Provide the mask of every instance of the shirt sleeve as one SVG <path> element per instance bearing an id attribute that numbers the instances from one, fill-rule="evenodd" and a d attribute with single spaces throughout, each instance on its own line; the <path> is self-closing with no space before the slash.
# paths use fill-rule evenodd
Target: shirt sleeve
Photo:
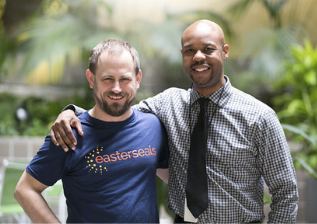
<path id="1" fill-rule="evenodd" d="M 135 108 L 140 111 L 144 112 L 145 113 L 151 113 L 159 117 L 161 106 L 162 108 L 162 100 L 164 97 L 165 90 L 164 92 L 157 95 L 153 97 L 151 97 L 141 101 L 140 102 L 139 104 L 132 106 Z"/>
<path id="2" fill-rule="evenodd" d="M 45 139 L 44 143 L 35 156 L 29 164 L 26 169 L 27 172 L 36 179 L 43 184 L 50 186 L 54 185 L 57 181 L 61 179 L 65 170 L 65 164 L 66 158 L 69 152 L 65 153 L 61 147 L 58 147 L 53 144 L 50 139 L 49 134 Z"/>
<path id="3" fill-rule="evenodd" d="M 296 176 L 289 148 L 283 130 L 277 117 L 274 111 L 267 111 L 261 118 L 259 126 L 259 130 L 257 133 L 257 142 L 259 146 L 259 150 L 260 168 L 266 183 L 269 188 L 269 191 L 272 196 L 271 210 L 268 216 L 268 223 L 295 223 L 298 209 L 298 190 Z"/>
<path id="4" fill-rule="evenodd" d="M 66 107 L 64 107 L 62 111 L 68 110 L 69 109 L 75 112 L 75 115 L 78 116 L 84 113 L 86 110 L 82 108 L 72 104 L 67 105 Z"/>

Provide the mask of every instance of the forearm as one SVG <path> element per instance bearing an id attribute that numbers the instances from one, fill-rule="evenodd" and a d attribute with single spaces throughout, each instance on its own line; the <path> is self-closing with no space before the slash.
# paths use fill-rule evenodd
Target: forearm
<path id="1" fill-rule="evenodd" d="M 272 201 L 270 214 L 269 212 L 268 216 L 268 223 L 296 223 L 296 220 L 298 208 L 298 191 L 297 180 L 296 175 L 291 156 L 287 147 L 283 150 L 279 150 L 279 155 L 272 156 L 267 158 L 265 177 L 265 180 L 269 188 L 269 190 L 272 196 L 271 199 Z M 275 168 L 268 169 L 269 165 Z"/>
<path id="2" fill-rule="evenodd" d="M 296 220 L 298 208 L 298 191 L 296 183 L 294 183 L 290 181 L 287 186 L 280 186 L 280 190 L 273 190 L 272 195 L 272 199 L 271 210 L 268 215 L 268 223 L 296 223 Z"/>
<path id="3" fill-rule="evenodd" d="M 32 190 L 24 190 L 21 192 L 19 192 L 15 194 L 16 199 L 25 212 L 34 223 L 61 223 L 49 207 L 45 200 L 41 194 Z"/>
<path id="4" fill-rule="evenodd" d="M 260 145 L 259 154 L 259 162 L 265 181 L 272 196 L 271 210 L 268 216 L 268 223 L 295 223 L 298 209 L 298 191 L 296 175 L 289 147 L 282 128 L 275 113 L 271 112 L 264 115 L 261 130 L 257 131 L 259 142 L 256 144 Z"/>
<path id="5" fill-rule="evenodd" d="M 34 223 L 61 223 L 59 221 L 51 210 L 43 197 L 41 193 L 47 188 L 47 186 L 38 181 L 25 171 L 24 171 L 15 189 L 14 196 L 17 201 L 24 210 L 25 212 Z"/>
<path id="6" fill-rule="evenodd" d="M 278 155 L 274 155 L 267 157 L 267 161 L 265 167 L 265 180 L 269 188 L 269 190 L 272 196 L 271 212 L 269 214 L 268 218 L 269 223 L 295 223 L 298 209 L 298 189 L 295 170 L 293 164 L 291 156 L 287 147 L 285 146 L 284 150 L 278 150 Z M 268 169 L 269 165 L 275 168 Z"/>
<path id="7" fill-rule="evenodd" d="M 45 200 L 41 194 L 32 190 L 22 190 L 21 192 L 17 192 L 15 193 L 15 197 L 18 202 L 25 212 L 34 223 L 61 223 L 49 207 Z"/>

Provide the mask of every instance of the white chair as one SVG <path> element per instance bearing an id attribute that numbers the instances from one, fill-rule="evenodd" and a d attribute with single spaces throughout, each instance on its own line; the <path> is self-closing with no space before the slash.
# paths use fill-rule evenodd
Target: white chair
<path id="1" fill-rule="evenodd" d="M 27 215 L 24 212 L 24 211 L 16 201 L 14 198 L 14 192 L 16 185 L 25 169 L 28 163 L 22 163 L 12 162 L 6 159 L 3 159 L 2 164 L 0 168 L 0 178 L 1 176 L 0 185 L 0 219 L 1 223 L 8 222 L 13 222 L 14 220 L 19 223 L 29 223 L 31 222 Z"/>
<path id="2" fill-rule="evenodd" d="M 2 165 L 0 168 L 0 223 L 11 223 L 15 222 L 22 223 L 31 223 L 31 221 L 25 213 L 23 209 L 17 202 L 14 197 L 14 191 L 17 184 L 28 163 L 28 162 L 23 163 L 13 162 L 3 158 Z M 66 208 L 66 200 L 64 195 L 63 190 L 62 182 L 59 180 L 54 186 L 50 186 L 42 192 L 43 196 L 52 210 L 63 224 L 66 222 L 67 213 Z"/>

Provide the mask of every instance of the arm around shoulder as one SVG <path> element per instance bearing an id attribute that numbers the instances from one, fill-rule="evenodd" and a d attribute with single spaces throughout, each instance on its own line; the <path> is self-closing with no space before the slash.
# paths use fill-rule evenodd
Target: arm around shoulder
<path id="1" fill-rule="evenodd" d="M 67 105 L 59 115 L 53 124 L 51 128 L 50 136 L 53 143 L 57 146 L 61 145 L 65 152 L 67 152 L 69 147 L 75 151 L 76 147 L 77 141 L 72 131 L 72 127 L 76 128 L 79 134 L 83 136 L 83 131 L 80 120 L 75 115 L 79 115 L 85 112 L 85 110 L 74 105 Z"/>

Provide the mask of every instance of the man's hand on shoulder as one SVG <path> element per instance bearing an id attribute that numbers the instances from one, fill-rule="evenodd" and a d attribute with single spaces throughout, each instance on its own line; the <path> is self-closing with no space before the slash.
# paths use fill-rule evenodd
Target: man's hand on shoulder
<path id="1" fill-rule="evenodd" d="M 71 147 L 72 151 L 76 149 L 77 141 L 73 134 L 71 126 L 77 129 L 78 133 L 82 136 L 83 132 L 80 120 L 76 117 L 74 111 L 68 109 L 59 114 L 59 115 L 53 124 L 51 128 L 50 135 L 52 142 L 57 146 L 61 146 L 64 150 L 66 153 Z"/>

